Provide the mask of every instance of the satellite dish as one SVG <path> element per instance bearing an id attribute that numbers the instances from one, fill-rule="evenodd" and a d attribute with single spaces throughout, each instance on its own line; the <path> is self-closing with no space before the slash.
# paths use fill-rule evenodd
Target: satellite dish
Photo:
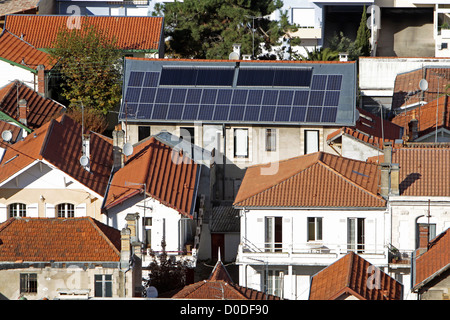
<path id="1" fill-rule="evenodd" d="M 83 155 L 82 157 L 81 155 L 80 162 L 81 166 L 86 167 L 89 163 L 89 158 L 87 156 Z"/>
<path id="2" fill-rule="evenodd" d="M 157 298 L 158 296 L 158 292 L 156 288 L 157 287 L 151 286 L 147 288 L 146 292 L 147 298 Z"/>
<path id="3" fill-rule="evenodd" d="M 125 156 L 130 156 L 133 152 L 133 145 L 132 147 L 131 143 L 125 143 L 123 147 L 123 152 Z"/>
<path id="4" fill-rule="evenodd" d="M 426 79 L 421 79 L 419 83 L 419 86 L 422 91 L 426 91 L 428 88 L 428 83 Z"/>
<path id="5" fill-rule="evenodd" d="M 229 55 L 229 60 L 239 60 L 239 55 L 238 53 L 233 51 L 233 53 L 232 51 Z"/>
<path id="6" fill-rule="evenodd" d="M 2 132 L 2 139 L 7 142 L 10 142 L 12 138 L 12 132 L 10 130 L 6 130 Z"/>

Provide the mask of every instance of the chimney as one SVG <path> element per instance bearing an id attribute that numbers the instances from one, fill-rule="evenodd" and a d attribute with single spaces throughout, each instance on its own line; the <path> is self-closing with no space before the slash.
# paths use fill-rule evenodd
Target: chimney
<path id="1" fill-rule="evenodd" d="M 38 85 L 38 91 L 37 89 L 38 94 L 42 96 L 42 97 L 46 97 L 46 84 L 45 73 L 45 69 L 44 65 L 38 65 L 37 69 Z"/>
<path id="2" fill-rule="evenodd" d="M 121 268 L 128 268 L 131 256 L 131 246 L 130 244 L 131 232 L 129 228 L 123 228 L 121 231 L 121 243 L 120 258 L 120 262 Z"/>
<path id="3" fill-rule="evenodd" d="M 138 213 L 130 213 L 126 215 L 125 220 L 127 223 L 127 228 L 131 230 L 130 231 L 131 242 L 136 242 L 137 240 L 137 220 L 139 216 Z"/>
<path id="4" fill-rule="evenodd" d="M 19 121 L 25 125 L 27 125 L 27 101 L 24 99 L 20 99 L 18 105 L 19 103 Z"/>
<path id="5" fill-rule="evenodd" d="M 409 139 L 407 140 L 412 141 L 413 141 L 418 138 L 418 120 L 414 118 L 413 119 L 412 118 L 408 124 L 409 130 L 409 136 L 408 134 Z"/>
<path id="6" fill-rule="evenodd" d="M 122 128 L 121 124 L 115 125 L 115 129 L 112 134 L 113 136 L 113 171 L 115 172 L 124 166 L 124 156 L 122 151 L 124 144 L 125 133 L 122 129 Z"/>
<path id="7" fill-rule="evenodd" d="M 240 53 L 241 45 L 242 44 L 233 44 L 233 52 L 237 53 L 240 58 L 241 51 Z"/>
<path id="8" fill-rule="evenodd" d="M 384 145 L 384 161 L 380 164 L 381 168 L 381 188 L 380 192 L 382 197 L 386 198 L 390 195 L 399 195 L 399 164 L 392 164 L 392 143 L 387 141 Z"/>

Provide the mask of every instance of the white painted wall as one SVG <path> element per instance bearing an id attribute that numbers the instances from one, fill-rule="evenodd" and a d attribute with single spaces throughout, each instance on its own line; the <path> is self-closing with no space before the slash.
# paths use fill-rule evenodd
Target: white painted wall
<path id="1" fill-rule="evenodd" d="M 342 156 L 348 158 L 362 161 L 366 161 L 370 157 L 381 155 L 384 153 L 378 150 L 374 147 L 347 136 L 344 133 L 342 136 Z"/>
<path id="2" fill-rule="evenodd" d="M 37 89 L 37 84 L 35 81 L 35 74 L 25 69 L 11 64 L 5 61 L 0 60 L 0 88 L 4 86 L 9 84 L 11 81 L 18 80 L 22 81 L 34 90 L 36 85 L 36 91 Z"/>

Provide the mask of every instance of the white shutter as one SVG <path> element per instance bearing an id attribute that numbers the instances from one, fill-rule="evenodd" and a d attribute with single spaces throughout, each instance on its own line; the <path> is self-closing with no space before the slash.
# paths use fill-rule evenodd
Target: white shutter
<path id="1" fill-rule="evenodd" d="M 45 217 L 50 218 L 55 218 L 56 214 L 55 213 L 55 205 L 47 203 L 45 205 Z"/>
<path id="2" fill-rule="evenodd" d="M 27 207 L 26 216 L 29 217 L 35 218 L 39 216 L 38 213 L 38 203 L 28 204 Z"/>
<path id="3" fill-rule="evenodd" d="M 8 217 L 7 216 L 7 206 L 4 204 L 0 203 L 0 223 L 6 221 Z"/>
<path id="4" fill-rule="evenodd" d="M 235 142 L 236 140 L 235 147 L 235 156 L 238 157 L 248 157 L 248 129 L 235 129 Z"/>
<path id="5" fill-rule="evenodd" d="M 307 154 L 319 151 L 319 131 L 315 130 L 305 130 L 305 144 L 306 142 L 305 154 Z"/>
<path id="6" fill-rule="evenodd" d="M 75 217 L 83 217 L 87 215 L 87 208 L 86 203 L 81 203 L 75 207 Z"/>

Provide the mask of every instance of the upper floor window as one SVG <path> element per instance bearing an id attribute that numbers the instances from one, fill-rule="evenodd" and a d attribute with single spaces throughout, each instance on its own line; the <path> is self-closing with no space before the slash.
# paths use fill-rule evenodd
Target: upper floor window
<path id="1" fill-rule="evenodd" d="M 265 134 L 265 150 L 268 151 L 276 151 L 276 129 L 266 129 Z"/>
<path id="2" fill-rule="evenodd" d="M 57 217 L 60 218 L 73 218 L 74 216 L 74 205 L 69 203 L 64 203 L 57 205 Z"/>
<path id="3" fill-rule="evenodd" d="M 322 235 L 322 218 L 320 217 L 309 217 L 308 220 L 308 241 L 318 241 L 323 240 Z"/>
<path id="4" fill-rule="evenodd" d="M 180 127 L 180 138 L 192 144 L 196 143 L 195 142 L 194 135 L 195 137 L 195 128 L 193 127 Z"/>
<path id="5" fill-rule="evenodd" d="M 94 291 L 95 297 L 112 297 L 112 275 L 108 274 L 102 274 L 100 275 L 95 275 L 95 293 Z"/>
<path id="6" fill-rule="evenodd" d="M 307 154 L 319 151 L 319 131 L 317 130 L 305 130 L 304 133 L 304 154 Z"/>
<path id="7" fill-rule="evenodd" d="M 9 215 L 10 219 L 12 217 L 25 217 L 26 215 L 26 205 L 22 203 L 13 203 L 8 206 Z"/>
<path id="8" fill-rule="evenodd" d="M 248 129 L 238 128 L 240 129 L 234 129 L 234 157 L 239 158 L 248 158 L 249 154 L 248 145 L 249 145 L 248 136 Z"/>
<path id="9" fill-rule="evenodd" d="M 23 274 L 20 274 L 20 293 L 37 293 L 37 274 L 35 273 L 27 273 Z"/>

